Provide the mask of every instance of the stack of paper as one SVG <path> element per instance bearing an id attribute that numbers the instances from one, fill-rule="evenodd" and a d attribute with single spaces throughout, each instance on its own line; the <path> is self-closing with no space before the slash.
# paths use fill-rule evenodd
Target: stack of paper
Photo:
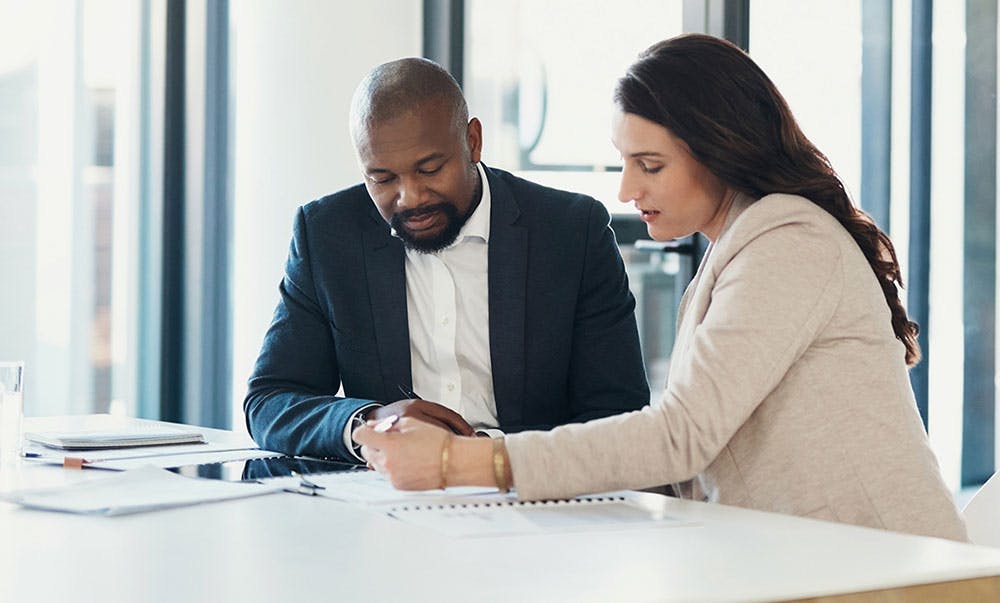
<path id="1" fill-rule="evenodd" d="M 280 484 L 265 484 L 241 482 L 232 482 L 184 477 L 157 467 L 145 467 L 116 474 L 113 476 L 56 488 L 15 492 L 0 495 L 0 499 L 19 504 L 28 508 L 75 513 L 113 516 L 202 503 L 250 497 L 282 491 L 285 487 Z"/>

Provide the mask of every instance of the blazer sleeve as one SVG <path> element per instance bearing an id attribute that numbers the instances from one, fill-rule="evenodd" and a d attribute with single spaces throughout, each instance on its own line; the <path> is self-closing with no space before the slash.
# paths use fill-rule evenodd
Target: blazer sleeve
<path id="1" fill-rule="evenodd" d="M 519 497 L 530 499 L 566 497 L 586 492 L 645 487 L 688 480 L 708 466 L 768 394 L 780 383 L 791 366 L 800 358 L 832 316 L 844 287 L 841 251 L 830 239 L 807 224 L 785 224 L 758 235 L 732 256 L 720 270 L 711 293 L 711 303 L 701 323 L 696 326 L 681 360 L 671 367 L 670 380 L 661 402 L 640 411 L 578 425 L 566 425 L 547 432 L 528 432 L 508 436 L 507 444 Z"/>
<path id="2" fill-rule="evenodd" d="M 248 385 L 244 408 L 248 431 L 261 448 L 293 455 L 327 457 L 357 462 L 342 439 L 345 427 L 353 412 L 373 401 L 335 396 L 340 387 L 340 375 L 331 325 L 318 300 L 310 261 L 306 214 L 301 207 L 296 216 L 285 274 L 279 287 L 280 299 Z"/>
<path id="3" fill-rule="evenodd" d="M 644 369 L 635 316 L 635 300 L 630 290 L 625 269 L 614 234 L 610 226 L 610 216 L 602 204 L 593 200 L 588 217 L 584 263 L 575 311 L 568 384 L 572 413 L 571 422 L 582 422 L 638 409 L 649 404 L 649 388 Z"/>

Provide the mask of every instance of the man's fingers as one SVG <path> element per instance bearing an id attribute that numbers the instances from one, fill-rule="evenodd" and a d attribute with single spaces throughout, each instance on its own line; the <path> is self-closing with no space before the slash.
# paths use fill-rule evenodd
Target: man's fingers
<path id="1" fill-rule="evenodd" d="M 428 414 L 424 414 L 418 418 L 423 422 L 445 430 L 450 432 L 454 431 L 451 425 L 433 416 Z"/>
<path id="2" fill-rule="evenodd" d="M 429 403 L 421 407 L 421 411 L 426 415 L 435 419 L 442 424 L 444 428 L 460 435 L 471 436 L 474 431 L 464 419 L 456 412 L 444 406 L 433 403 Z"/>

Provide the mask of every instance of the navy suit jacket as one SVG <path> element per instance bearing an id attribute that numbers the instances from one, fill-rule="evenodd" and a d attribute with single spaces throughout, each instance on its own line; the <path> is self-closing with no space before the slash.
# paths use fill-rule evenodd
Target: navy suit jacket
<path id="1" fill-rule="evenodd" d="M 606 209 L 591 197 L 542 187 L 499 170 L 486 168 L 491 194 L 488 290 L 490 356 L 499 428 L 508 433 L 588 420 L 640 408 L 649 401 L 634 315 L 634 302 Z M 279 287 L 281 297 L 251 378 L 244 406 L 249 431 L 261 448 L 292 454 L 353 459 L 343 441 L 343 430 L 353 412 L 372 401 L 388 403 L 402 398 L 399 386 L 412 386 L 403 246 L 376 209 L 362 184 L 309 203 L 298 210 L 285 275 Z M 342 383 L 347 398 L 335 397 Z"/>

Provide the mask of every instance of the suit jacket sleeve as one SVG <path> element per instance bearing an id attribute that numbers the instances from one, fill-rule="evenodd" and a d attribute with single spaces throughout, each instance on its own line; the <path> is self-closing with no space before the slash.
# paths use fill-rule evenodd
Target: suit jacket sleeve
<path id="1" fill-rule="evenodd" d="M 575 314 L 569 376 L 569 397 L 572 407 L 572 422 L 582 422 L 638 409 L 649 403 L 649 388 L 644 370 L 635 317 L 635 299 L 630 291 L 624 266 L 614 234 L 610 226 L 610 216 L 602 204 L 593 202 L 587 224 L 587 242 Z"/>
<path id="2" fill-rule="evenodd" d="M 343 431 L 353 412 L 373 401 L 335 396 L 340 387 L 340 375 L 330 322 L 317 298 L 311 266 L 305 211 L 301 208 L 297 214 L 284 278 L 279 287 L 280 299 L 250 380 L 244 406 L 248 430 L 261 448 L 293 455 L 328 457 L 357 462 L 343 442 Z"/>

